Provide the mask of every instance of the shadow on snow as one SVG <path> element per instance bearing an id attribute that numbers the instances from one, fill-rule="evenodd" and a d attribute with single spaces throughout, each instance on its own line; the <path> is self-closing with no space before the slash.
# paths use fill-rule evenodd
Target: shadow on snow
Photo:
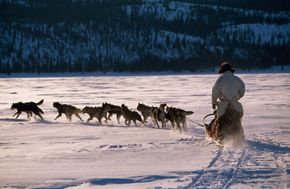
<path id="1" fill-rule="evenodd" d="M 142 176 L 125 178 L 107 178 L 91 179 L 83 181 L 73 181 L 72 183 L 64 184 L 66 185 L 60 184 L 56 184 L 55 186 L 43 187 L 38 187 L 44 189 L 46 188 L 55 189 L 62 189 L 62 188 L 78 186 L 82 184 L 86 184 L 87 183 L 91 185 L 101 186 L 102 185 L 121 184 L 134 184 L 151 182 L 166 179 L 176 179 L 180 177 L 176 176 L 167 176 L 155 175 L 151 175 L 149 176 L 142 177 L 144 176 Z"/>
<path id="2" fill-rule="evenodd" d="M 258 151 L 263 151 L 277 153 L 285 154 L 290 153 L 290 148 L 288 147 L 279 146 L 274 144 L 263 143 L 259 141 L 252 141 L 248 140 L 247 143 L 249 147 L 253 148 Z"/>

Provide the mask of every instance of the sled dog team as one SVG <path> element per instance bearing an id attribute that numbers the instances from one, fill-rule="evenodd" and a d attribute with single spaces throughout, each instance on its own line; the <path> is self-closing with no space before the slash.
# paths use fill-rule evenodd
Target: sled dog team
<path id="1" fill-rule="evenodd" d="M 136 127 L 137 125 L 137 120 L 143 124 L 147 123 L 147 120 L 150 116 L 155 126 L 159 128 L 166 128 L 166 122 L 169 121 L 171 125 L 174 130 L 179 129 L 181 133 L 182 131 L 186 131 L 186 116 L 194 113 L 191 111 L 186 111 L 182 109 L 168 106 L 164 103 L 158 107 L 150 106 L 140 103 L 138 103 L 137 109 L 141 114 L 141 115 L 136 111 L 130 110 L 127 106 L 123 104 L 119 106 L 107 103 L 103 103 L 102 106 L 94 107 L 86 106 L 82 109 L 77 108 L 74 106 L 66 104 L 62 104 L 58 102 L 54 102 L 53 107 L 57 109 L 58 113 L 55 120 L 62 116 L 63 113 L 70 122 L 73 114 L 82 121 L 80 114 L 89 114 L 88 122 L 96 118 L 101 126 L 103 118 L 106 122 L 111 119 L 112 116 L 115 115 L 118 122 L 120 125 L 120 118 L 124 117 L 126 126 L 130 126 L 132 120 Z M 18 102 L 12 104 L 11 109 L 16 109 L 17 111 L 13 116 L 19 117 L 22 112 L 26 112 L 28 119 L 34 114 L 44 120 L 41 114 L 45 114 L 38 106 L 44 103 L 44 99 L 36 103 L 34 102 Z"/>
<path id="2" fill-rule="evenodd" d="M 233 138 L 238 144 L 245 139 L 241 121 L 243 114 L 243 107 L 239 100 L 245 95 L 245 84 L 240 78 L 234 75 L 235 70 L 228 61 L 221 63 L 218 73 L 221 74 L 215 83 L 212 89 L 212 107 L 215 113 L 206 115 L 203 120 L 204 121 L 205 133 L 208 139 L 210 139 L 223 147 L 224 141 Z M 143 124 L 147 123 L 148 116 L 150 117 L 155 125 L 159 128 L 165 128 L 168 120 L 171 124 L 172 128 L 176 131 L 177 127 L 181 132 L 186 130 L 186 116 L 194 113 L 191 111 L 187 111 L 177 108 L 169 107 L 165 104 L 160 104 L 160 107 L 148 106 L 144 104 L 138 103 L 137 109 L 141 114 L 141 116 L 138 112 L 130 110 L 125 104 L 118 106 L 106 103 L 103 103 L 101 107 L 91 107 L 87 106 L 81 110 L 73 106 L 59 103 L 54 101 L 53 106 L 59 111 L 56 119 L 65 114 L 70 121 L 73 114 L 81 120 L 80 113 L 87 114 L 89 115 L 88 122 L 94 118 L 97 118 L 100 125 L 102 124 L 102 119 L 104 118 L 106 123 L 115 113 L 118 123 L 120 123 L 120 117 L 123 116 L 126 125 L 130 126 L 132 120 L 137 127 L 136 121 L 139 121 Z M 13 116 L 19 117 L 22 112 L 26 112 L 28 118 L 34 114 L 42 119 L 43 111 L 37 106 L 42 104 L 43 100 L 37 103 L 31 102 L 21 103 L 23 102 L 14 103 L 11 108 L 13 109 L 17 109 L 17 111 Z M 211 115 L 215 118 L 208 124 L 205 123 L 205 118 Z"/>

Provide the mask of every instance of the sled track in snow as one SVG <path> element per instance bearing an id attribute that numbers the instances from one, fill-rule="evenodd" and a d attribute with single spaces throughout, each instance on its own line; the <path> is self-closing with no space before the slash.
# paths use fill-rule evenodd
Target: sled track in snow
<path id="1" fill-rule="evenodd" d="M 193 178 L 191 183 L 188 185 L 181 188 L 212 188 L 214 185 L 214 188 L 218 188 L 225 189 L 229 187 L 234 179 L 235 179 L 236 173 L 240 166 L 246 156 L 248 150 L 246 147 L 245 149 L 237 151 L 230 151 L 222 149 L 219 149 L 214 157 L 207 167 L 203 170 L 202 170 L 200 174 Z"/>
<path id="2" fill-rule="evenodd" d="M 234 168 L 230 178 L 227 182 L 223 187 L 223 189 L 225 189 L 229 186 L 230 186 L 231 183 L 235 177 L 237 171 L 244 159 L 248 150 L 246 147 L 241 153 L 241 155 L 236 164 Z"/>

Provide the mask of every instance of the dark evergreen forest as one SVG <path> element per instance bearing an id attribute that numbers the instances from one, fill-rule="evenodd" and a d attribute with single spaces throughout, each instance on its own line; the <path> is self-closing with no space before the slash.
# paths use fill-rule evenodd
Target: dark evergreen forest
<path id="1" fill-rule="evenodd" d="M 181 0 L 177 1 L 161 0 L 61 0 L 0 0 L 0 73 L 23 72 L 41 73 L 50 72 L 76 72 L 111 71 L 118 72 L 127 71 L 134 72 L 165 71 L 206 71 L 214 70 L 224 60 L 228 60 L 241 69 L 265 69 L 275 66 L 281 66 L 290 65 L 290 8 L 285 0 L 259 0 L 255 1 L 247 0 Z"/>

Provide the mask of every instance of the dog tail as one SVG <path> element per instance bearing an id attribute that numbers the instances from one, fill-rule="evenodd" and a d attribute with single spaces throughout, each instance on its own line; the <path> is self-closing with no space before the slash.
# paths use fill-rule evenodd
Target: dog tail
<path id="1" fill-rule="evenodd" d="M 194 113 L 193 111 L 183 111 L 182 114 L 183 116 L 190 115 Z"/>
<path id="2" fill-rule="evenodd" d="M 36 105 L 40 105 L 43 104 L 44 100 L 43 98 L 41 101 L 40 99 L 40 101 L 36 103 Z"/>

